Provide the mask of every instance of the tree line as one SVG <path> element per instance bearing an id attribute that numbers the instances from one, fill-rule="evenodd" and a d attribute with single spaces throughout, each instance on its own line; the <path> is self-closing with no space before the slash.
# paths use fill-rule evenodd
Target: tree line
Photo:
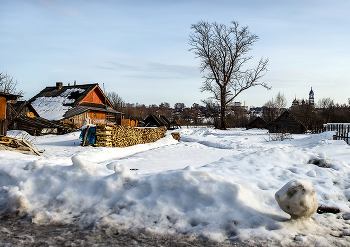
<path id="1" fill-rule="evenodd" d="M 221 127 L 220 123 L 221 115 L 220 105 L 214 101 L 210 100 L 202 100 L 202 104 L 194 103 L 190 106 L 186 106 L 185 104 L 180 102 L 176 103 L 172 106 L 166 102 L 161 102 L 159 105 L 155 104 L 148 105 L 136 103 L 127 103 L 115 92 L 108 92 L 106 95 L 113 106 L 114 109 L 120 112 L 124 113 L 124 117 L 140 121 L 144 120 L 149 115 L 163 115 L 171 121 L 175 120 L 179 120 L 182 125 L 194 126 L 207 125 L 211 125 L 217 128 Z M 252 121 L 255 115 L 248 112 L 242 108 L 230 106 L 226 109 L 226 125 L 228 128 L 239 127 L 244 127 L 251 121 Z"/>
<path id="2" fill-rule="evenodd" d="M 347 104 L 341 104 L 335 103 L 330 97 L 325 97 L 318 100 L 317 104 L 311 104 L 307 101 L 295 106 L 288 107 L 288 111 L 289 111 L 309 130 L 316 131 L 320 131 L 325 123 L 350 123 L 350 102 Z M 268 123 L 272 123 L 283 111 L 287 110 L 287 102 L 285 96 L 279 92 L 275 97 L 265 103 L 263 107 L 263 111 L 261 117 Z"/>

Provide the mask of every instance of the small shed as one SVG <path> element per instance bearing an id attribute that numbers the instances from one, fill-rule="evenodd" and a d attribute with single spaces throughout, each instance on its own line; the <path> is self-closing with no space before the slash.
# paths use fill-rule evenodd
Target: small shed
<path id="1" fill-rule="evenodd" d="M 268 123 L 260 117 L 255 118 L 251 123 L 249 123 L 246 127 L 246 129 L 256 128 L 261 129 L 268 129 Z"/>
<path id="2" fill-rule="evenodd" d="M 20 96 L 6 93 L 0 92 L 0 135 L 6 135 L 7 133 L 7 111 L 7 103 L 13 101 L 13 102 L 17 100 Z"/>
<path id="3" fill-rule="evenodd" d="M 148 115 L 144 121 L 145 127 L 159 127 L 164 126 L 168 128 L 170 127 L 170 121 L 163 115 Z"/>
<path id="4" fill-rule="evenodd" d="M 293 134 L 300 134 L 304 133 L 307 129 L 301 122 L 301 121 L 296 118 L 293 114 L 286 110 L 273 122 L 269 128 L 269 131 L 272 133 L 287 132 Z"/>
<path id="5" fill-rule="evenodd" d="M 19 130 L 23 130 L 34 136 L 38 135 L 49 134 L 62 134 L 68 132 L 67 128 L 57 121 L 52 121 L 39 117 L 39 115 L 33 107 L 26 101 L 17 101 L 17 103 L 11 104 L 8 105 L 9 111 L 9 118 L 8 125 L 8 129 Z"/>

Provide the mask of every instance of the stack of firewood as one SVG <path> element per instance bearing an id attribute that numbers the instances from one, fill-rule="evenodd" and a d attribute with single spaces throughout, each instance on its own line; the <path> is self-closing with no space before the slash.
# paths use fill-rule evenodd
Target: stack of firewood
<path id="1" fill-rule="evenodd" d="M 137 128 L 126 126 L 116 126 L 96 125 L 96 141 L 95 146 L 114 147 L 124 147 L 152 142 L 154 142 L 166 135 L 167 127 L 153 128 Z"/>
<path id="2" fill-rule="evenodd" d="M 97 125 L 96 128 L 96 141 L 95 146 L 102 146 L 109 147 L 113 147 L 114 131 L 115 133 L 114 127 L 105 125 Z"/>
<path id="3" fill-rule="evenodd" d="M 30 142 L 24 139 L 20 139 L 4 136 L 0 135 L 0 150 L 6 150 L 15 151 L 27 154 L 36 154 L 40 156 L 42 156 L 32 145 Z"/>

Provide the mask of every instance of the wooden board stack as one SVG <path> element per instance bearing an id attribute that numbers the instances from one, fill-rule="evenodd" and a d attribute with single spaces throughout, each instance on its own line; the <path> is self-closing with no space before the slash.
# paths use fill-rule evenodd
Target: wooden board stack
<path id="1" fill-rule="evenodd" d="M 96 142 L 95 146 L 114 147 L 126 147 L 134 145 L 147 143 L 154 142 L 163 137 L 165 137 L 167 129 L 166 127 L 154 128 L 137 128 L 126 126 L 116 126 L 96 125 Z"/>
<path id="2" fill-rule="evenodd" d="M 96 141 L 95 146 L 113 147 L 113 143 L 114 129 L 116 127 L 104 125 L 97 125 L 96 128 Z"/>

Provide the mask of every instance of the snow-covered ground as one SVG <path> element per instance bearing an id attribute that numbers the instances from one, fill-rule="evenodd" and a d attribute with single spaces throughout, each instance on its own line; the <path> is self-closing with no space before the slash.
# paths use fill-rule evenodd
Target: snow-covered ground
<path id="1" fill-rule="evenodd" d="M 332 141 L 333 132 L 311 135 L 293 135 L 293 139 L 289 140 L 267 142 L 269 136 L 265 130 L 254 130 L 233 129 L 225 131 L 206 128 L 183 128 L 181 132 L 181 142 L 174 141 L 170 134 L 154 143 L 144 144 L 123 148 L 80 147 L 79 132 L 58 136 L 27 137 L 34 143 L 39 151 L 43 151 L 43 157 L 27 155 L 9 151 L 0 151 L 0 211 L 9 211 L 17 210 L 32 217 L 33 222 L 39 224 L 58 223 L 70 223 L 101 228 L 111 227 L 120 230 L 141 230 L 163 234 L 180 234 L 199 236 L 219 241 L 238 240 L 254 244 L 254 241 L 264 241 L 286 245 L 299 244 L 325 246 L 347 244 L 350 239 L 350 147 L 343 141 Z M 338 208 L 342 211 L 337 214 L 315 214 L 310 221 L 289 221 L 290 216 L 280 209 L 275 199 L 275 193 L 292 179 L 308 180 L 316 190 L 319 205 Z M 329 167 L 320 167 L 309 162 L 316 159 L 327 163 Z M 22 137 L 23 133 L 12 131 L 9 135 Z"/>

